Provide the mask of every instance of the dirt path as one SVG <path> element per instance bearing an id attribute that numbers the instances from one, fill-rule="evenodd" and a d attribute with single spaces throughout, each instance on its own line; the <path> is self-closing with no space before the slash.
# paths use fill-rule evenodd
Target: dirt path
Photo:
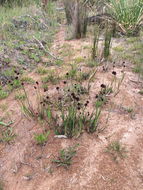
<path id="1" fill-rule="evenodd" d="M 143 121 L 142 112 L 143 98 L 138 92 L 141 87 L 136 83 L 132 82 L 132 79 L 137 80 L 137 76 L 127 69 L 125 79 L 122 84 L 120 93 L 112 99 L 110 105 L 107 104 L 107 109 L 105 108 L 101 125 L 106 128 L 101 133 L 89 135 L 86 132 L 77 139 L 58 139 L 54 138 L 54 134 L 51 133 L 48 143 L 44 147 L 40 147 L 35 144 L 33 138 L 34 133 L 36 133 L 42 130 L 41 126 L 34 121 L 26 119 L 21 113 L 21 111 L 17 103 L 14 99 L 14 94 L 10 95 L 7 99 L 0 102 L 0 105 L 7 104 L 8 108 L 6 112 L 1 111 L 0 115 L 4 116 L 7 112 L 14 121 L 13 127 L 17 136 L 14 143 L 0 146 L 0 174 L 5 183 L 5 189 L 8 190 L 107 190 L 143 190 L 143 130 L 142 132 Z M 67 49 L 67 51 L 74 50 L 72 55 L 67 54 L 64 59 L 65 63 L 67 63 L 79 57 L 88 57 L 88 49 L 83 47 L 90 46 L 90 39 L 66 41 L 64 29 L 61 29 L 57 35 L 52 48 L 52 52 L 57 55 L 62 56 L 62 51 Z M 67 170 L 63 168 L 59 168 L 51 167 L 51 161 L 61 148 L 76 144 L 76 142 L 80 144 L 77 155 L 74 159 L 73 165 Z M 127 148 L 127 157 L 117 161 L 113 160 L 113 156 L 106 152 L 106 148 L 109 143 L 116 140 L 120 141 Z M 111 70 L 105 73 L 102 70 L 99 66 L 99 71 L 96 76 L 96 81 L 92 83 L 90 98 L 92 102 L 95 97 L 97 89 L 102 82 L 106 83 L 110 80 Z M 31 97 L 35 97 L 35 92 L 33 90 L 33 86 L 28 85 L 28 90 Z M 122 68 L 118 67 L 115 71 L 120 75 Z M 132 108 L 133 112 L 129 113 L 123 108 Z M 107 125 L 105 122 L 107 116 L 109 116 Z M 81 60 L 81 65 L 85 61 Z"/>

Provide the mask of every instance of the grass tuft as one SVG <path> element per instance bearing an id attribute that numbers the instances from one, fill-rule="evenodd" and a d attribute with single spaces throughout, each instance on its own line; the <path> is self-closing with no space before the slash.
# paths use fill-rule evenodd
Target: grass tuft
<path id="1" fill-rule="evenodd" d="M 59 155 L 57 159 L 53 159 L 53 160 L 52 162 L 57 164 L 57 167 L 61 167 L 61 166 L 67 169 L 72 163 L 72 160 L 74 156 L 75 156 L 77 152 L 76 150 L 79 145 L 79 144 L 74 145 L 76 146 L 71 146 L 65 149 L 60 150 Z"/>

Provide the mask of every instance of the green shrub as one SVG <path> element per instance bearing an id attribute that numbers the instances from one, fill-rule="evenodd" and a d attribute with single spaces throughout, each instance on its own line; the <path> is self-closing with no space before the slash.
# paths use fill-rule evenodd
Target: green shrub
<path id="1" fill-rule="evenodd" d="M 139 31 L 139 29 L 141 25 L 143 13 L 143 1 L 141 0 L 110 0 L 108 4 L 107 2 L 108 12 L 111 14 L 115 21 L 122 31 L 124 33 L 128 35 L 136 35 Z"/>

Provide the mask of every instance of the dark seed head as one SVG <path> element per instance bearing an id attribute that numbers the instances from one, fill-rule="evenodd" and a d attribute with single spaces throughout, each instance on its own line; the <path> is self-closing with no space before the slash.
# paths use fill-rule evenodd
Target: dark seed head
<path id="1" fill-rule="evenodd" d="M 95 98 L 98 98 L 100 96 L 96 95 Z"/>
<path id="2" fill-rule="evenodd" d="M 106 85 L 105 84 L 101 84 L 101 88 L 106 88 Z"/>
<path id="3" fill-rule="evenodd" d="M 56 90 L 59 90 L 59 87 L 56 87 Z"/>
<path id="4" fill-rule="evenodd" d="M 16 80 L 18 80 L 18 77 L 15 77 Z"/>
<path id="5" fill-rule="evenodd" d="M 45 88 L 44 87 L 44 92 L 47 92 L 49 90 Z"/>
<path id="6" fill-rule="evenodd" d="M 122 64 L 124 68 L 126 67 L 125 62 L 122 63 Z"/>
<path id="7" fill-rule="evenodd" d="M 102 98 L 99 100 L 104 101 L 104 99 Z"/>
<path id="8" fill-rule="evenodd" d="M 70 96 L 75 97 L 75 94 L 73 93 L 70 94 L 72 95 Z"/>
<path id="9" fill-rule="evenodd" d="M 66 82 L 68 81 L 63 81 L 64 84 L 68 83 Z"/>
<path id="10" fill-rule="evenodd" d="M 112 74 L 116 76 L 117 72 L 116 74 L 116 71 L 113 71 Z"/>
<path id="11" fill-rule="evenodd" d="M 22 81 L 21 85 L 24 86 L 24 83 Z"/>
<path id="12" fill-rule="evenodd" d="M 106 70 L 104 66 L 102 67 L 103 71 L 107 71 Z"/>
<path id="13" fill-rule="evenodd" d="M 37 89 L 36 85 L 35 87 L 34 85 L 34 89 Z"/>
<path id="14" fill-rule="evenodd" d="M 81 99 L 79 97 L 75 97 L 76 101 L 79 101 Z"/>
<path id="15" fill-rule="evenodd" d="M 60 97 L 58 97 L 58 100 L 61 101 L 63 99 Z"/>
<path id="16" fill-rule="evenodd" d="M 82 108 L 78 107 L 76 108 L 79 110 Z"/>

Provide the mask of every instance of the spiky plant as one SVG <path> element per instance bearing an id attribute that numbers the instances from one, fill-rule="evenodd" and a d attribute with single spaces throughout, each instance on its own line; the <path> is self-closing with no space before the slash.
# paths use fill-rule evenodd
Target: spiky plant
<path id="1" fill-rule="evenodd" d="M 111 0 L 106 3 L 107 7 L 107 10 L 110 15 L 112 15 L 112 16 L 118 27 L 119 27 L 123 34 L 128 35 L 137 35 L 141 26 L 141 25 L 143 21 L 143 0 Z"/>

